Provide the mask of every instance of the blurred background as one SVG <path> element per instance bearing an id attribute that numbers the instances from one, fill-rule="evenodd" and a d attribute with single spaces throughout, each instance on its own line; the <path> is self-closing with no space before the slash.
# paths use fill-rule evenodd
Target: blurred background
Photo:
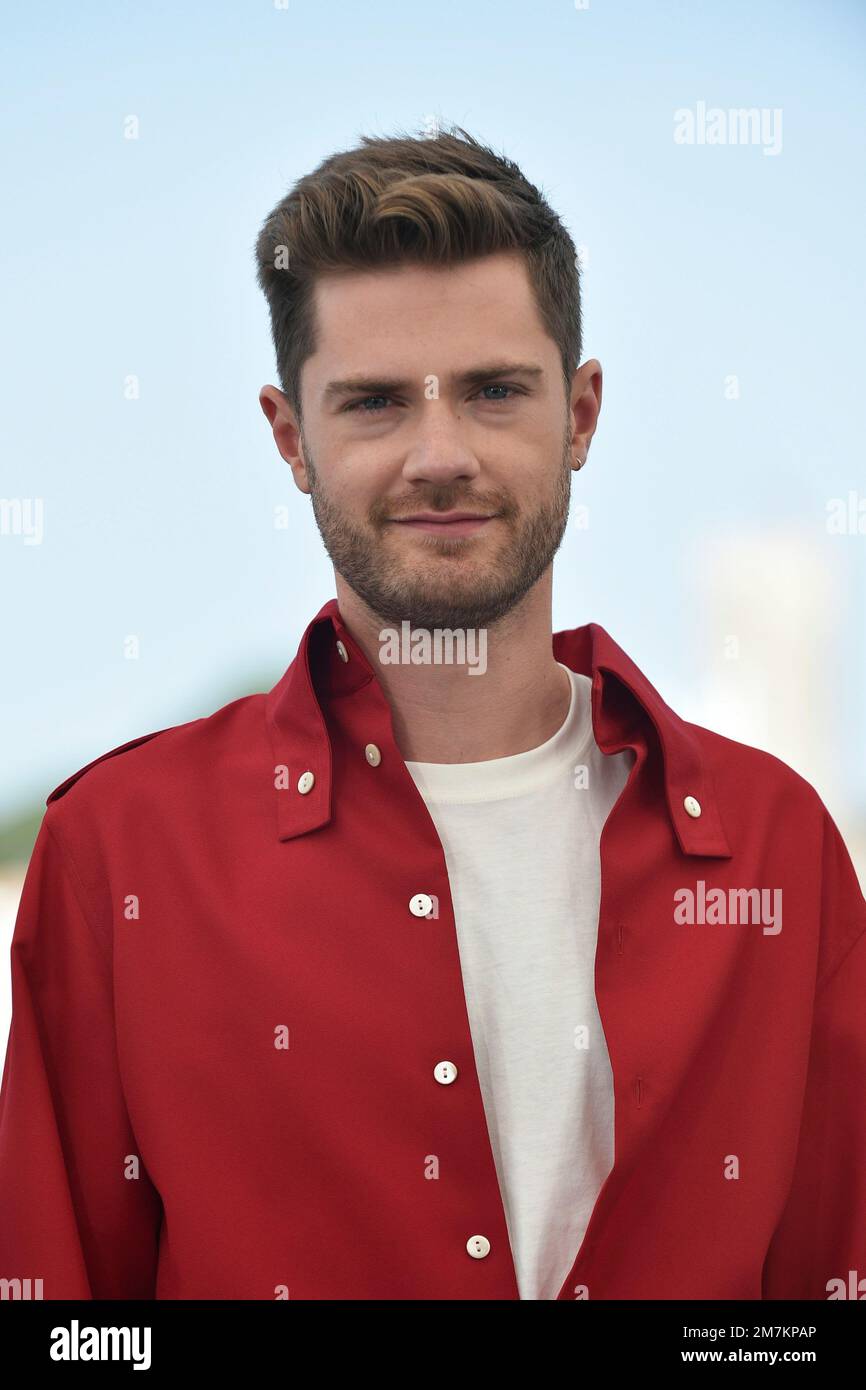
<path id="1" fill-rule="evenodd" d="M 297 0 L 130 5 L 120 2 L 7 9 L 1 99 L 6 216 L 0 225 L 6 310 L 0 357 L 4 447 L 0 475 L 0 577 L 4 602 L 0 807 L 0 1023 L 8 1021 L 8 951 L 23 875 L 49 791 L 92 758 L 140 734 L 208 714 L 239 695 L 271 688 L 291 660 L 304 626 L 335 589 L 310 509 L 274 448 L 256 393 L 276 378 L 265 302 L 254 281 L 253 244 L 263 217 L 298 177 L 363 134 L 419 133 L 456 123 L 517 161 L 566 221 L 584 263 L 585 357 L 598 356 L 605 370 L 602 418 L 586 467 L 574 479 L 572 520 L 555 568 L 555 628 L 601 622 L 681 716 L 772 752 L 810 780 L 831 811 L 866 884 L 866 472 L 863 461 L 864 171 L 866 8 L 861 0 L 740 0 L 647 4 L 642 0 L 476 0 L 358 4 Z"/>

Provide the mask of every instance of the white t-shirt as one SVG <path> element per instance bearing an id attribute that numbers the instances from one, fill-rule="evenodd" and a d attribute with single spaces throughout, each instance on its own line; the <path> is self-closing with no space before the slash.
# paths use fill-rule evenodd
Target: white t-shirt
<path id="1" fill-rule="evenodd" d="M 405 763 L 428 807 L 443 846 L 454 907 L 462 974 L 476 1063 L 521 1299 L 555 1299 L 576 1257 L 600 1189 L 613 1164 L 614 1106 L 612 1071 L 595 995 L 594 972 L 600 893 L 599 838 L 603 824 L 627 780 L 634 756 L 632 750 L 604 756 L 592 735 L 589 678 L 566 669 L 573 685 L 569 713 L 559 731 L 541 746 L 515 755 L 473 764 Z"/>

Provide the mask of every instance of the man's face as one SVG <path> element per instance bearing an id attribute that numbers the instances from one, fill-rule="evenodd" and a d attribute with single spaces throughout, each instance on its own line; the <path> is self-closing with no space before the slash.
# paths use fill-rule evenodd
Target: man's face
<path id="1" fill-rule="evenodd" d="M 522 256 L 499 254 L 450 268 L 408 266 L 324 276 L 314 288 L 318 347 L 302 368 L 302 426 L 296 482 L 310 492 L 318 527 L 336 571 L 381 621 L 418 627 L 481 628 L 510 612 L 549 567 L 564 534 L 569 508 L 572 423 L 558 349 L 543 326 Z"/>

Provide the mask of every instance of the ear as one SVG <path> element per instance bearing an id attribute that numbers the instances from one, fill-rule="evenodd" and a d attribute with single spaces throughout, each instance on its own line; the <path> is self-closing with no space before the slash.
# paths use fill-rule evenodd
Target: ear
<path id="1" fill-rule="evenodd" d="M 271 428 L 278 451 L 291 468 L 296 486 L 304 493 L 311 492 L 301 441 L 301 432 L 296 415 L 284 393 L 273 385 L 265 385 L 259 393 L 259 402 Z"/>
<path id="2" fill-rule="evenodd" d="M 577 471 L 585 464 L 600 411 L 602 395 L 602 367 L 596 359 L 589 359 L 577 369 L 573 377 L 569 405 L 569 412 L 571 423 L 571 467 Z"/>

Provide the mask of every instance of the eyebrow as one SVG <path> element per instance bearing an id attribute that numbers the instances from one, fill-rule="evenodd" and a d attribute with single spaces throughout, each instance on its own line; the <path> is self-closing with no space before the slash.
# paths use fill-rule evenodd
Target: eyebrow
<path id="1" fill-rule="evenodd" d="M 323 400 L 327 402 L 350 394 L 385 395 L 405 393 L 420 382 L 416 378 L 387 378 L 370 376 L 330 381 L 323 390 Z M 449 380 L 457 386 L 474 386 L 505 376 L 521 376 L 538 380 L 544 373 L 543 367 L 534 363 L 500 362 L 475 367 L 466 371 L 452 374 Z"/>

